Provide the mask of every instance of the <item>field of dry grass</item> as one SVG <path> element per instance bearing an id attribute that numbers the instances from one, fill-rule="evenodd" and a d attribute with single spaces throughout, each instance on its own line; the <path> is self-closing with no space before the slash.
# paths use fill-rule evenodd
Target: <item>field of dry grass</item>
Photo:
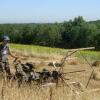
<path id="1" fill-rule="evenodd" d="M 15 84 L 13 86 L 7 85 L 3 86 L 5 87 L 0 87 L 1 94 L 0 99 L 1 100 L 99 100 L 100 98 L 100 89 L 86 90 L 86 91 L 79 94 L 78 93 L 74 93 L 70 92 L 69 94 L 68 88 L 64 87 L 65 88 L 58 87 L 60 88 L 50 87 L 39 87 L 41 88 L 36 87 L 32 86 L 34 87 L 26 87 L 24 86 L 19 89 L 20 88 L 17 88 Z"/>
<path id="2" fill-rule="evenodd" d="M 77 73 L 70 73 L 65 76 L 65 77 L 70 79 L 71 80 L 67 80 L 66 83 L 76 82 L 80 82 L 84 88 L 83 91 L 78 87 L 73 86 L 73 87 L 71 85 L 69 86 L 73 88 L 71 90 L 68 86 L 64 85 L 65 86 L 61 85 L 57 87 L 55 85 L 47 86 L 37 86 L 33 84 L 30 86 L 25 84 L 19 88 L 18 87 L 16 82 L 4 82 L 4 80 L 2 77 L 2 75 L 0 75 L 0 100 L 100 100 L 100 80 L 91 79 L 87 89 L 85 88 L 92 70 L 88 64 L 86 63 L 84 59 L 82 59 L 75 57 L 75 59 L 69 60 L 66 61 L 64 67 L 64 72 L 74 71 L 81 70 L 85 70 L 85 72 Z M 36 63 L 37 67 L 37 70 L 41 70 L 44 68 L 46 68 L 51 70 L 54 69 L 46 64 L 49 62 L 56 61 L 60 62 L 60 61 L 63 56 L 63 55 L 62 52 L 60 52 L 62 55 L 59 55 L 58 50 L 55 55 L 51 53 L 47 55 L 48 54 L 41 54 L 43 55 L 32 53 L 34 54 L 30 54 L 30 52 L 26 52 L 26 51 L 22 53 L 21 52 L 17 50 L 16 52 L 14 48 L 13 47 L 12 51 L 15 55 L 19 56 L 20 60 L 24 63 L 25 62 L 31 62 Z M 10 58 L 10 64 L 12 73 L 14 71 L 13 64 L 13 60 L 14 59 Z M 95 72 L 100 71 L 100 69 L 99 64 L 97 68 L 97 66 L 93 67 Z M 91 64 L 94 62 L 89 60 Z M 65 52 L 64 50 L 63 53 Z"/>
<path id="3" fill-rule="evenodd" d="M 64 85 L 64 86 L 62 85 L 57 87 L 54 85 L 44 87 L 46 86 L 38 86 L 31 84 L 33 85 L 29 86 L 25 84 L 19 88 L 18 87 L 16 82 L 8 83 L 4 82 L 3 78 L 2 77 L 1 75 L 0 78 L 1 76 L 0 81 L 0 100 L 99 100 L 100 98 L 100 81 L 98 80 L 91 79 L 89 85 L 87 89 L 83 88 L 85 89 L 82 91 L 80 91 L 79 87 L 71 88 L 75 90 L 76 91 L 72 91 L 69 87 Z M 80 73 L 76 73 L 76 74 L 74 73 L 66 75 L 66 78 L 70 78 L 70 80 L 66 81 L 67 83 L 74 82 L 78 82 L 82 83 L 84 87 L 86 86 L 88 79 L 91 73 L 91 70 L 88 65 L 84 63 L 84 64 L 77 63 L 79 64 L 75 65 L 72 65 L 66 64 L 64 68 L 64 72 L 74 71 L 81 70 L 85 69 L 87 71 Z M 95 68 L 95 71 L 99 70 L 99 68 Z M 35 60 L 34 57 L 33 59 Z M 47 67 L 46 65 L 45 67 Z"/>

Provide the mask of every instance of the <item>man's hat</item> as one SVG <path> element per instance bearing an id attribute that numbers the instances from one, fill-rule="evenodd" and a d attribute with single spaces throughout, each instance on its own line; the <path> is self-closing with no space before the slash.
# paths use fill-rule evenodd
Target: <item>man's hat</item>
<path id="1" fill-rule="evenodd" d="M 7 36 L 3 36 L 3 40 L 6 41 L 10 41 L 10 38 Z"/>

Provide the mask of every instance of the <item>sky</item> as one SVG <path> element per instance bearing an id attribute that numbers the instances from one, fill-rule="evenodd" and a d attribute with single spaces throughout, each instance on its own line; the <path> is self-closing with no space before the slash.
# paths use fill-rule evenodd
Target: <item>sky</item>
<path id="1" fill-rule="evenodd" d="M 69 19 L 73 19 L 78 16 L 83 16 L 84 19 L 88 21 L 93 20 L 99 20 L 100 18 L 100 0 L 0 0 L 0 23 L 42 23 L 55 22 L 59 22 L 68 21 Z"/>

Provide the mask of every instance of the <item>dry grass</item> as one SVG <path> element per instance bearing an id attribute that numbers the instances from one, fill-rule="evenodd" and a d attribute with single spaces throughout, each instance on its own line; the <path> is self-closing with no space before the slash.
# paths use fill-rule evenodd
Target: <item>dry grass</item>
<path id="1" fill-rule="evenodd" d="M 78 61 L 76 60 L 72 60 L 67 62 L 69 63 L 67 64 L 72 65 L 78 65 Z"/>
<path id="2" fill-rule="evenodd" d="M 94 90 L 89 90 L 89 91 L 87 90 L 84 92 L 77 93 L 79 92 L 73 92 L 69 91 L 69 88 L 67 87 L 58 87 L 58 88 L 51 86 L 53 87 L 40 87 L 40 88 L 35 86 L 27 87 L 29 86 L 24 86 L 20 88 L 19 87 L 18 89 L 16 84 L 11 85 L 9 84 L 5 84 L 2 82 L 0 82 L 0 91 L 1 95 L 0 96 L 0 100 L 99 100 L 100 98 L 100 89 Z"/>
<path id="3" fill-rule="evenodd" d="M 55 86 L 53 87 L 54 86 L 50 87 L 40 87 L 32 85 L 32 86 L 23 85 L 22 87 L 18 88 L 16 83 L 15 82 L 11 84 L 12 83 L 4 83 L 3 79 L 2 78 L 0 81 L 0 94 L 1 92 L 0 96 L 0 100 L 34 100 L 32 99 L 37 100 L 66 100 L 66 98 L 68 94 L 67 88 L 62 88 L 60 87 L 56 88 Z"/>
<path id="4" fill-rule="evenodd" d="M 0 77 L 0 100 L 100 100 L 100 89 L 98 88 L 99 89 L 87 90 L 87 89 L 83 91 L 85 92 L 77 91 L 72 91 L 69 87 L 65 86 L 63 87 L 64 86 L 59 87 L 53 86 L 43 87 L 39 87 L 35 85 L 28 86 L 24 84 L 24 85 L 19 88 L 18 89 L 17 84 L 16 82 L 10 83 L 4 83 L 4 82 L 1 76 Z M 74 79 L 75 77 L 78 78 L 79 76 L 84 79 L 84 77 L 80 76 L 82 74 L 77 74 L 75 75 L 74 73 Z M 78 87 L 75 88 L 74 86 L 75 90 L 78 90 L 79 88 L 80 87 L 76 88 Z M 71 70 L 72 69 L 71 66 L 73 65 L 70 65 Z M 43 65 L 40 62 L 41 66 Z"/>

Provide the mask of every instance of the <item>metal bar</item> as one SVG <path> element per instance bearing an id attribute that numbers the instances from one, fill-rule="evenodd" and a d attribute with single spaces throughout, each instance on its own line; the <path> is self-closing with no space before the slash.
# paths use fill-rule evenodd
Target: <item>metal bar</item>
<path id="1" fill-rule="evenodd" d="M 87 70 L 81 70 L 79 71 L 74 71 L 63 73 L 64 74 L 72 73 L 83 72 Z"/>
<path id="2" fill-rule="evenodd" d="M 94 70 L 92 66 L 84 55 L 80 52 L 79 52 L 81 55 L 89 65 L 91 67 L 92 71 L 88 80 L 87 85 L 86 83 L 86 88 L 87 88 L 89 84 L 91 79 L 94 72 Z"/>
<path id="3" fill-rule="evenodd" d="M 76 52 L 78 51 L 73 51 L 73 52 L 67 55 L 62 59 L 61 63 L 61 67 L 62 67 L 66 59 L 66 58 L 70 56 Z"/>
<path id="4" fill-rule="evenodd" d="M 92 70 L 91 74 L 86 85 L 86 89 L 87 88 L 89 84 L 91 79 L 94 72 L 94 70 Z"/>

